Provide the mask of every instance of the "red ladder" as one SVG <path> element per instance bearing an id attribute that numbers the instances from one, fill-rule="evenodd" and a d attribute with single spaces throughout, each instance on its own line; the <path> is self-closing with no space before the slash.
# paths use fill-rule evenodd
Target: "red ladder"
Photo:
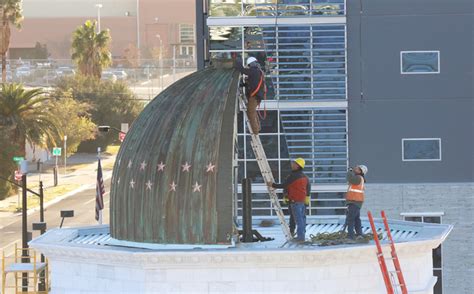
<path id="1" fill-rule="evenodd" d="M 402 294 L 406 294 L 408 293 L 406 285 L 400 265 L 400 263 L 396 251 L 395 246 L 390 230 L 384 210 L 381 213 L 384 225 L 390 245 L 391 251 L 391 258 L 386 258 L 384 257 L 382 248 L 377 232 L 371 212 L 369 210 L 368 216 L 377 250 L 377 257 L 382 274 L 387 290 L 387 294 L 395 294 L 394 289 L 401 288 Z M 398 279 L 398 284 L 393 284 L 391 277 L 387 268 L 386 259 L 391 259 L 394 265 L 396 274 Z"/>

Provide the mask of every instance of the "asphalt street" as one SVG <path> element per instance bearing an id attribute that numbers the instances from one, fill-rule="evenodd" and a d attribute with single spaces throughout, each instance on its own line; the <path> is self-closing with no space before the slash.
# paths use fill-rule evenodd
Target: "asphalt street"
<path id="1" fill-rule="evenodd" d="M 95 187 L 78 193 L 48 207 L 45 212 L 45 219 L 48 229 L 59 227 L 61 222 L 60 213 L 61 210 L 74 210 L 74 217 L 65 219 L 63 227 L 96 225 L 95 214 Z M 21 237 L 22 221 L 21 214 L 9 217 L 0 219 L 0 250 L 5 252 L 5 255 L 8 257 L 12 255 L 14 251 L 14 244 L 17 243 L 21 248 Z M 104 181 L 106 193 L 104 198 L 103 223 L 105 224 L 109 222 L 109 203 L 110 179 Z M 28 214 L 28 230 L 32 232 L 32 223 L 39 222 L 39 211 Z M 33 232 L 33 238 L 39 235 L 39 232 Z M 9 284 L 13 282 L 12 277 L 6 282 Z"/>

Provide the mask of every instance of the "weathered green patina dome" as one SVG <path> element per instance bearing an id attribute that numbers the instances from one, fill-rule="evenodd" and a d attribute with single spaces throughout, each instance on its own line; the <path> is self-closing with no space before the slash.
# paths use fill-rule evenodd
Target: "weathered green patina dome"
<path id="1" fill-rule="evenodd" d="M 138 242 L 170 244 L 207 244 L 230 243 L 229 238 L 233 232 L 232 173 L 236 107 L 236 95 L 238 76 L 233 70 L 209 68 L 192 74 L 178 81 L 168 88 L 149 103 L 133 124 L 120 148 L 113 172 L 111 192 L 111 234 L 114 239 Z"/>

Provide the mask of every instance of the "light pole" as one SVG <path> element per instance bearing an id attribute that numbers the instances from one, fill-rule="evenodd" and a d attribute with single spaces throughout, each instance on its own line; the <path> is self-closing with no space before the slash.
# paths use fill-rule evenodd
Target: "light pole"
<path id="1" fill-rule="evenodd" d="M 67 137 L 65 134 L 64 139 L 64 172 L 66 176 L 67 173 Z"/>
<path id="2" fill-rule="evenodd" d="M 162 58 L 163 44 L 161 36 L 158 33 L 156 36 L 159 40 L 160 44 L 159 51 L 159 57 L 160 75 L 160 91 L 163 91 L 163 63 Z"/>
<path id="3" fill-rule="evenodd" d="M 101 29 L 101 23 L 100 10 L 103 6 L 103 5 L 99 3 L 100 4 L 96 4 L 95 7 L 97 7 L 98 11 L 98 32 L 96 33 L 100 33 Z"/>

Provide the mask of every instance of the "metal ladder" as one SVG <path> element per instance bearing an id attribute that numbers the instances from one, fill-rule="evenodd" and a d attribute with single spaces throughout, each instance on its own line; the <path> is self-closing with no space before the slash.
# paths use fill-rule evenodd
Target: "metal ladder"
<path id="1" fill-rule="evenodd" d="M 247 108 L 246 104 L 243 99 L 244 95 L 241 87 L 239 92 L 239 100 L 240 108 L 243 112 L 244 118 L 246 122 L 247 127 L 251 134 L 251 145 L 253 150 L 260 170 L 265 183 L 265 184 L 269 182 L 274 183 L 274 178 L 259 136 L 254 134 L 251 127 L 250 122 L 247 116 Z M 281 227 L 284 234 L 288 242 L 293 239 L 289 227 L 287 223 L 282 209 L 277 196 L 275 189 L 267 187 L 271 202 L 280 222 Z"/>
<path id="2" fill-rule="evenodd" d="M 399 293 L 399 288 L 402 294 L 407 294 L 408 292 L 406 284 L 403 275 L 393 239 L 390 230 L 386 216 L 384 211 L 381 212 L 381 214 L 389 242 L 391 251 L 391 257 L 385 259 L 380 241 L 378 237 L 377 232 L 371 212 L 368 212 L 368 217 L 374 237 L 375 242 L 377 251 L 377 257 L 387 291 L 387 294 Z M 387 266 L 386 260 L 392 260 L 395 270 L 396 271 L 388 271 Z M 398 285 L 394 276 L 394 272 L 398 280 Z"/>

